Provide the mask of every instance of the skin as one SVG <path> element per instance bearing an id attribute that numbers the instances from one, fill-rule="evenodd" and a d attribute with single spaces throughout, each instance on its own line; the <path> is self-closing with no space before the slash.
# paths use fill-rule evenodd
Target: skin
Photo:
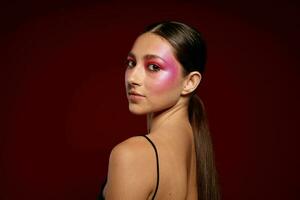
<path id="1" fill-rule="evenodd" d="M 127 96 L 129 91 L 133 90 L 141 94 L 146 97 L 137 102 L 129 101 L 129 110 L 135 114 L 146 114 L 146 113 L 159 111 L 167 108 L 175 104 L 179 97 L 182 86 L 183 78 L 181 74 L 181 66 L 173 55 L 172 48 L 165 40 L 155 35 L 148 33 L 138 38 L 127 58 L 128 67 L 125 74 L 125 81 Z"/>
<path id="2" fill-rule="evenodd" d="M 191 72 L 187 76 L 183 76 L 183 68 L 174 55 L 174 49 L 167 41 L 159 36 L 152 33 L 145 33 L 137 38 L 128 56 L 125 77 L 126 94 L 127 94 L 130 112 L 140 115 L 147 114 L 148 120 L 148 137 L 153 141 L 157 148 L 159 156 L 160 168 L 160 179 L 159 188 L 155 198 L 157 200 L 161 199 L 166 200 L 180 200 L 184 199 L 193 200 L 197 199 L 195 156 L 192 129 L 188 120 L 188 102 L 190 95 L 197 87 L 201 79 L 200 73 L 196 72 Z M 152 199 L 156 184 L 156 162 L 153 148 L 145 138 L 137 136 L 128 139 L 117 145 L 112 151 L 110 157 L 108 171 L 108 180 L 104 192 L 106 200 L 131 200 Z M 129 94 L 132 90 L 142 95 L 137 97 Z"/>

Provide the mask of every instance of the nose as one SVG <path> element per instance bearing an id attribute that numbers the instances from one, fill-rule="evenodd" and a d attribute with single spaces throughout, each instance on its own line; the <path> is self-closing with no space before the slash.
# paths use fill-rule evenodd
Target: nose
<path id="1" fill-rule="evenodd" d="M 144 71 L 142 66 L 138 65 L 136 65 L 136 66 L 132 68 L 128 68 L 126 71 L 125 77 L 126 75 L 126 81 L 129 85 L 133 86 L 134 85 L 140 86 L 142 85 L 142 81 L 144 76 Z"/>

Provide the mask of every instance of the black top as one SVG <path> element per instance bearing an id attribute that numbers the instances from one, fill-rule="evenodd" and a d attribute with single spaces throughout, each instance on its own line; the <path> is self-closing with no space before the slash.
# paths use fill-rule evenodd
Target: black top
<path id="1" fill-rule="evenodd" d="M 159 162 L 158 153 L 155 145 L 154 144 L 150 139 L 150 138 L 145 135 L 142 136 L 145 137 L 150 143 L 152 145 L 155 152 L 156 159 L 157 169 L 157 182 L 154 194 L 152 198 L 152 200 L 154 200 L 158 189 L 159 183 Z M 103 195 L 103 191 L 107 181 L 107 176 L 106 178 L 102 185 L 101 186 L 101 190 L 100 190 L 101 192 L 98 197 L 98 200 L 105 200 L 104 196 Z"/>

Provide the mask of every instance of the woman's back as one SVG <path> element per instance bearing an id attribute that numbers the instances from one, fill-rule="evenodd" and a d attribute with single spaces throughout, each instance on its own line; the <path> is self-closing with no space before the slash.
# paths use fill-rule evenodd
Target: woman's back
<path id="1" fill-rule="evenodd" d="M 160 179 L 159 188 L 155 199 L 167 199 L 181 200 L 183 199 L 196 200 L 197 198 L 196 171 L 195 154 L 192 131 L 193 130 L 182 127 L 175 126 L 172 128 L 162 128 L 155 133 L 148 135 L 148 136 L 156 146 L 159 155 L 160 171 Z"/>
<path id="2" fill-rule="evenodd" d="M 128 165 L 134 166 L 134 172 L 130 173 L 131 175 L 126 178 L 126 182 L 122 183 L 127 185 L 132 183 L 138 181 L 137 177 L 141 178 L 142 176 L 143 185 L 138 185 L 138 191 L 145 193 L 147 197 L 140 197 L 146 199 L 152 199 L 157 185 L 157 176 L 159 172 L 159 181 L 157 191 L 155 195 L 155 199 L 160 199 L 169 200 L 167 199 L 179 200 L 186 199 L 193 200 L 197 200 L 196 172 L 195 161 L 195 154 L 193 142 L 192 130 L 187 126 L 178 125 L 180 126 L 167 127 L 163 127 L 148 135 L 149 141 L 145 138 L 140 136 L 130 138 L 121 143 L 114 148 L 111 155 L 110 164 L 109 168 L 112 169 L 111 174 L 116 174 L 115 168 L 121 168 L 126 175 L 129 170 L 126 163 L 122 166 L 123 161 L 119 161 L 126 159 L 130 162 Z M 157 159 L 154 148 L 151 143 L 151 141 L 157 150 L 159 165 L 159 171 L 157 171 Z M 116 187 L 110 190 L 116 192 Z M 118 179 L 119 183 L 123 181 Z M 127 192 L 131 188 L 127 188 Z M 108 196 L 115 194 L 108 194 L 107 192 Z M 139 196 L 136 192 L 135 195 Z"/>

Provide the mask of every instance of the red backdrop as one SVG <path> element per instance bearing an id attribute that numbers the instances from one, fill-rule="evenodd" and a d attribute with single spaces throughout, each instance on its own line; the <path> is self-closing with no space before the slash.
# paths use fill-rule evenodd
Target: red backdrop
<path id="1" fill-rule="evenodd" d="M 266 200 L 297 199 L 297 194 L 299 175 L 299 163 L 297 155 L 299 132 L 297 125 L 299 94 L 299 62 L 296 54 L 299 47 L 299 16 L 296 3 L 288 2 L 271 2 L 254 0 L 250 2 L 227 1 L 222 3 L 201 3 L 177 1 L 154 1 L 142 3 L 118 3 L 114 1 L 97 2 L 93 1 L 55 1 L 42 1 L 6 2 L 1 7 L 1 107 L 0 148 L 1 152 L 0 179 L 0 198 L 7 200 L 22 199 L 67 200 L 96 199 L 100 185 L 106 175 L 109 152 L 114 145 L 131 136 L 146 133 L 146 121 L 144 116 L 135 116 L 129 113 L 124 87 L 124 60 L 135 38 L 146 24 L 167 19 L 183 21 L 196 27 L 205 34 L 208 45 L 208 58 L 207 71 L 198 92 L 206 105 L 216 152 L 216 161 L 224 200 Z"/>

